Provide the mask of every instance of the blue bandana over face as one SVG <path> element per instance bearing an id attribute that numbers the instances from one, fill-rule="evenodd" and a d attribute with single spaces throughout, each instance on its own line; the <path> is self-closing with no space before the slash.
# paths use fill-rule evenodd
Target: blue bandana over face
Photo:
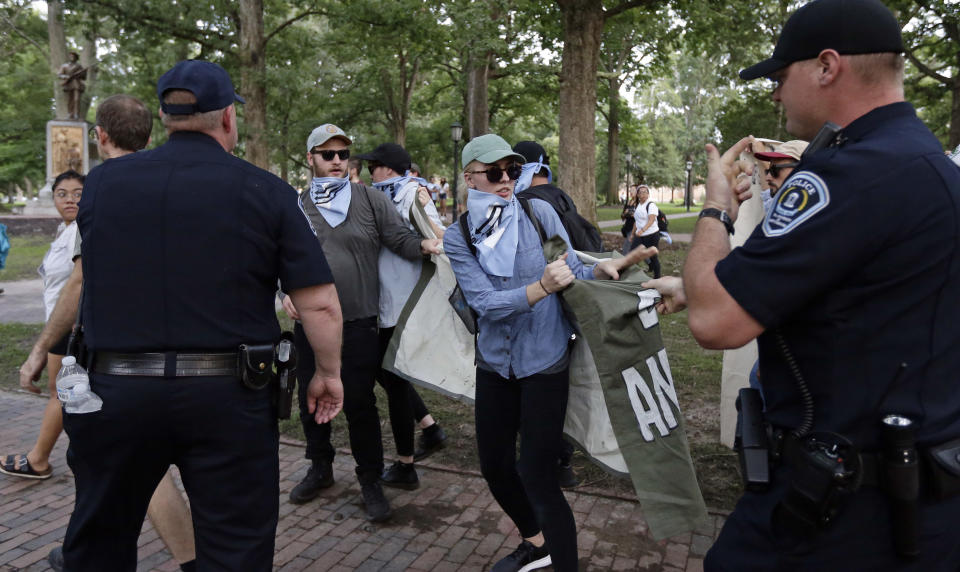
<path id="1" fill-rule="evenodd" d="M 515 193 L 519 193 L 525 190 L 531 186 L 532 177 L 542 169 L 546 169 L 548 174 L 547 178 L 549 183 L 552 183 L 552 172 L 549 167 L 549 166 L 543 163 L 543 157 L 541 156 L 537 162 L 523 164 L 521 174 L 516 183 L 515 188 Z"/>
<path id="2" fill-rule="evenodd" d="M 309 191 L 311 200 L 317 207 L 320 213 L 331 227 L 336 227 L 345 220 L 350 203 L 352 194 L 349 176 L 343 178 L 327 177 L 316 177 L 311 180 L 311 186 Z"/>
<path id="3" fill-rule="evenodd" d="M 428 186 L 431 184 L 423 178 L 410 176 L 408 170 L 404 175 L 390 178 L 380 182 L 373 183 L 374 188 L 387 193 L 390 198 L 395 201 L 400 190 L 410 181 L 415 181 L 424 186 Z"/>
<path id="4" fill-rule="evenodd" d="M 476 248 L 479 263 L 486 273 L 501 277 L 512 277 L 519 238 L 518 223 L 518 204 L 515 195 L 508 201 L 495 194 L 469 188 L 467 201 L 468 219 L 472 243 Z"/>

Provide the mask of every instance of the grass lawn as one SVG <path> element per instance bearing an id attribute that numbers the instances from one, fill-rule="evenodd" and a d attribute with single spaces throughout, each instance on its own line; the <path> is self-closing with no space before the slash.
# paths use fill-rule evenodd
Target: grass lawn
<path id="1" fill-rule="evenodd" d="M 698 218 L 694 216 L 695 217 L 687 217 L 669 220 L 669 232 L 675 234 L 680 234 L 684 233 L 688 234 L 692 233 Z"/>
<path id="2" fill-rule="evenodd" d="M 614 205 L 610 206 L 597 206 L 597 221 L 619 220 L 622 209 L 622 205 Z M 684 205 L 671 204 L 667 203 L 661 204 L 656 204 L 665 214 L 669 215 L 687 212 Z M 699 208 L 694 205 L 691 208 L 691 212 L 697 212 Z"/>
<path id="3" fill-rule="evenodd" d="M 19 368 L 26 358 L 42 328 L 42 324 L 0 324 L 0 389 L 11 390 L 19 388 Z M 44 392 L 47 386 L 47 374 L 45 370 L 41 375 L 41 382 L 37 384 Z"/>
<path id="4" fill-rule="evenodd" d="M 686 324 L 686 313 L 662 317 L 661 328 L 685 421 L 686 432 L 701 488 L 709 507 L 731 510 L 740 493 L 740 482 L 735 454 L 719 444 L 719 399 L 722 352 L 701 349 L 692 338 Z M 438 463 L 478 471 L 473 413 L 473 406 L 419 387 L 418 390 L 434 417 L 439 420 L 448 435 L 447 447 L 431 458 Z M 12 390 L 18 388 L 18 371 L 43 325 L 0 324 L 0 389 Z M 625 495 L 633 495 L 632 485 L 625 479 L 613 477 L 592 464 L 578 451 L 574 458 L 574 467 L 582 483 Z M 392 457 L 395 451 L 388 415 L 386 395 L 378 385 L 376 389 L 377 403 L 380 414 L 385 453 Z M 678 244 L 662 249 L 661 260 L 665 276 L 678 271 L 686 254 L 687 244 Z M 339 415 L 334 421 L 333 441 L 336 448 L 349 448 L 345 415 Z M 293 419 L 281 422 L 281 433 L 303 440 L 295 403 Z M 284 329 L 292 329 L 292 324 L 282 311 L 277 314 Z M 674 229 L 674 223 L 692 219 L 671 220 L 671 231 L 682 232 Z"/>
<path id="5" fill-rule="evenodd" d="M 0 281 L 10 281 L 26 279 L 39 278 L 37 270 L 54 237 L 43 234 L 37 235 L 15 236 L 10 237 L 11 247 L 3 270 L 0 270 Z"/>

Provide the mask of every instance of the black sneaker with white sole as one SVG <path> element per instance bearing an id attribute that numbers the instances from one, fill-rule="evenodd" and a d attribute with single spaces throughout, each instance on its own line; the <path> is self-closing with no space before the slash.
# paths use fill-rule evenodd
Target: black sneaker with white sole
<path id="1" fill-rule="evenodd" d="M 537 569 L 544 568 L 552 564 L 551 558 L 546 546 L 537 547 L 528 541 L 524 540 L 514 552 L 497 562 L 492 569 L 492 572 L 526 572 Z"/>

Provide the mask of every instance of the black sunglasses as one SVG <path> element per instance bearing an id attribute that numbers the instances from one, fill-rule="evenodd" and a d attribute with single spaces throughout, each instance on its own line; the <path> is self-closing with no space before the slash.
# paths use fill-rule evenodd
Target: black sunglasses
<path id="1" fill-rule="evenodd" d="M 780 175 L 780 169 L 793 169 L 800 163 L 796 162 L 789 163 L 771 164 L 768 170 L 769 174 L 774 178 L 778 178 Z"/>
<path id="2" fill-rule="evenodd" d="M 484 170 L 468 171 L 468 173 L 475 174 L 485 173 L 488 181 L 492 183 L 496 183 L 501 181 L 504 172 L 506 172 L 508 179 L 514 181 L 518 179 L 522 172 L 522 166 L 516 163 L 513 163 L 504 170 L 500 166 L 496 165 L 490 167 Z"/>
<path id="3" fill-rule="evenodd" d="M 322 159 L 326 161 L 330 161 L 334 159 L 334 156 L 339 156 L 340 160 L 345 160 L 349 159 L 350 155 L 350 149 L 342 149 L 340 150 L 323 150 L 313 151 L 312 153 L 321 155 Z"/>
<path id="4" fill-rule="evenodd" d="M 374 170 L 379 167 L 383 166 L 383 164 L 371 161 L 368 161 L 367 167 L 370 174 L 373 175 Z"/>

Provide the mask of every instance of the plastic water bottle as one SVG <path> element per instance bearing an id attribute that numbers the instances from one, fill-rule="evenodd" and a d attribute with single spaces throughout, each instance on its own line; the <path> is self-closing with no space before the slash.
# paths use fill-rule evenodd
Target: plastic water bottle
<path id="1" fill-rule="evenodd" d="M 89 378 L 85 369 L 77 363 L 75 356 L 65 356 L 62 361 L 62 366 L 58 374 L 56 384 L 58 397 L 67 413 L 76 414 L 89 413 L 99 411 L 102 407 L 102 399 L 91 390 Z"/>

